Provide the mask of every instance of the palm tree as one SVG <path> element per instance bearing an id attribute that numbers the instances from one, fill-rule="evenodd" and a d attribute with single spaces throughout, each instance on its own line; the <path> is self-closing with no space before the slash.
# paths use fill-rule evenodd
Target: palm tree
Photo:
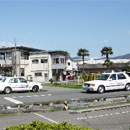
<path id="1" fill-rule="evenodd" d="M 84 60 L 85 56 L 89 56 L 89 51 L 85 49 L 80 48 L 78 51 L 77 55 L 82 57 L 83 61 L 83 72 L 84 70 Z"/>
<path id="2" fill-rule="evenodd" d="M 102 56 L 105 55 L 106 55 L 106 60 L 105 60 L 103 65 L 106 65 L 108 70 L 109 66 L 113 64 L 114 63 L 110 61 L 109 56 L 110 55 L 112 55 L 113 54 L 112 47 L 104 47 L 101 51 Z"/>

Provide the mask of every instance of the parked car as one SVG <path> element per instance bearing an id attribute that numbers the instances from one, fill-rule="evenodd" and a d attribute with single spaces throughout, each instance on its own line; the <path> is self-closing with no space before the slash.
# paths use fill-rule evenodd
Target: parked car
<path id="1" fill-rule="evenodd" d="M 42 89 L 42 84 L 40 83 L 30 82 L 25 79 L 26 78 L 14 77 L 7 77 L 3 79 L 1 83 L 0 81 L 0 91 L 1 91 L 7 94 L 12 92 L 15 91 L 30 91 L 37 92 L 37 91 Z"/>
<path id="2" fill-rule="evenodd" d="M 112 72 L 110 73 L 104 73 L 100 75 L 97 79 L 92 81 L 84 82 L 82 88 L 84 89 L 82 90 L 91 91 L 96 91 L 100 93 L 104 93 L 102 92 L 109 90 L 113 90 L 124 89 L 128 91 L 129 89 L 130 91 L 130 78 L 126 73 L 122 72 Z"/>

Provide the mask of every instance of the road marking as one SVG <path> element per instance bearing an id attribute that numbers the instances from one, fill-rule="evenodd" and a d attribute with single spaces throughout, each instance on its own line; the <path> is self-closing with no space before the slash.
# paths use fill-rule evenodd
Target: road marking
<path id="1" fill-rule="evenodd" d="M 17 98 L 15 97 L 10 97 L 13 98 Z"/>
<path id="2" fill-rule="evenodd" d="M 105 114 L 105 116 L 109 116 L 109 114 Z"/>
<path id="3" fill-rule="evenodd" d="M 34 97 L 38 97 L 40 95 L 33 95 Z"/>
<path id="4" fill-rule="evenodd" d="M 24 96 L 19 96 L 19 98 L 24 98 Z"/>
<path id="5" fill-rule="evenodd" d="M 4 99 L 5 99 L 16 104 L 23 104 L 23 102 L 21 102 L 12 98 L 8 97 L 4 97 Z"/>
<path id="6" fill-rule="evenodd" d="M 34 114 L 43 118 L 53 123 L 54 123 L 58 124 L 59 123 L 51 119 L 44 116 L 37 113 L 34 113 Z"/>
<path id="7" fill-rule="evenodd" d="M 115 114 L 121 114 L 117 112 L 116 112 Z"/>
<path id="8" fill-rule="evenodd" d="M 43 96 L 47 96 L 45 95 L 40 95 Z"/>
<path id="9" fill-rule="evenodd" d="M 51 96 L 51 94 L 46 94 L 49 96 Z"/>
<path id="10" fill-rule="evenodd" d="M 33 97 L 31 96 L 25 96 L 28 97 Z"/>
<path id="11" fill-rule="evenodd" d="M 111 113 L 109 114 L 99 115 L 97 116 L 98 115 L 94 116 L 83 117 L 77 118 L 77 120 L 81 120 L 88 119 L 97 118 L 98 117 L 99 118 L 105 116 L 110 116 L 122 114 L 130 113 L 130 111 L 124 111 L 122 112 Z"/>

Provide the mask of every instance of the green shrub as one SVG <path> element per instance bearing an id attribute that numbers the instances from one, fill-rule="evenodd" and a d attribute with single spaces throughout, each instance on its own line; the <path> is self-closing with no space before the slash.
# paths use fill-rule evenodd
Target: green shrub
<path id="1" fill-rule="evenodd" d="M 69 123 L 69 125 L 67 122 L 57 123 L 59 124 L 52 123 L 54 124 L 48 123 L 44 123 L 34 120 L 32 123 L 19 125 L 15 126 L 11 126 L 6 128 L 6 130 L 93 130 L 83 126 L 74 126 L 73 125 Z"/>
<path id="2" fill-rule="evenodd" d="M 51 85 L 54 81 L 52 78 L 48 81 L 51 82 Z"/>

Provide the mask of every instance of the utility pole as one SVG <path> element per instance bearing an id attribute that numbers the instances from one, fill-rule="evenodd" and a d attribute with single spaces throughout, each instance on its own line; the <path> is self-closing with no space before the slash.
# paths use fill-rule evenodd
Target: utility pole
<path id="1" fill-rule="evenodd" d="M 17 74 L 17 68 L 16 55 L 16 41 L 14 37 L 15 49 L 15 77 Z"/>

